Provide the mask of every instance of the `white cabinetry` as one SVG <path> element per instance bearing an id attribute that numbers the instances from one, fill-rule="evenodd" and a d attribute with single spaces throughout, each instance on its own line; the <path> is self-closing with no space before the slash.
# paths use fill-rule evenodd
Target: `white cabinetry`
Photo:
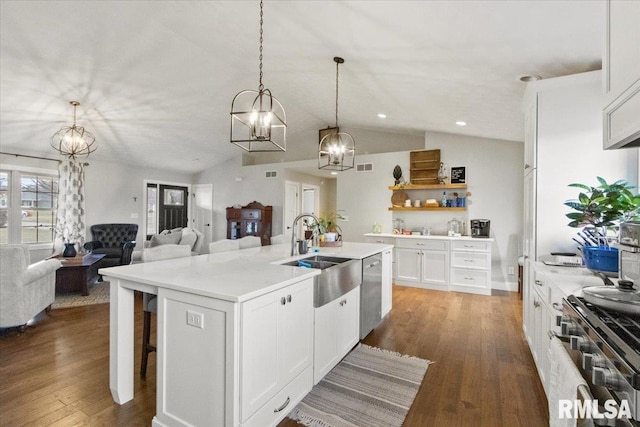
<path id="1" fill-rule="evenodd" d="M 382 274 L 381 317 L 385 317 L 390 312 L 392 308 L 392 262 L 393 254 L 392 250 L 387 250 L 382 252 Z"/>
<path id="2" fill-rule="evenodd" d="M 415 239 L 397 239 L 395 248 L 396 266 L 396 284 L 439 290 L 448 290 L 449 274 L 449 242 L 445 240 Z"/>
<path id="3" fill-rule="evenodd" d="M 524 300 L 525 314 L 524 319 L 526 336 L 537 370 L 545 391 L 548 395 L 550 364 L 548 355 L 550 342 L 549 331 L 559 332 L 558 318 L 561 314 L 561 302 L 563 295 L 559 290 L 543 273 L 532 268 L 532 285 Z"/>
<path id="4" fill-rule="evenodd" d="M 359 341 L 360 292 L 360 287 L 356 287 L 346 294 L 329 303 L 315 309 L 314 360 L 314 384 L 318 383 Z"/>
<path id="5" fill-rule="evenodd" d="M 486 295 L 491 295 L 491 243 L 480 240 L 451 241 L 451 266 L 449 290 Z"/>
<path id="6" fill-rule="evenodd" d="M 311 388 L 311 370 L 313 354 L 313 284 L 308 280 L 265 295 L 246 302 L 241 305 L 240 378 L 240 405 L 241 419 L 244 424 L 257 412 L 247 425 L 273 425 L 283 418 Z M 302 374 L 304 380 L 292 381 Z M 265 404 L 267 409 L 259 411 Z"/>
<path id="7" fill-rule="evenodd" d="M 608 0 L 606 4 L 606 30 L 605 51 L 603 62 L 605 99 L 603 113 L 603 145 L 605 149 L 618 148 L 636 139 L 635 147 L 640 144 L 640 79 L 640 49 L 638 48 L 640 41 L 640 2 L 634 1 L 614 1 Z"/>
<path id="8" fill-rule="evenodd" d="M 391 245 L 395 245 L 395 238 L 391 237 L 374 235 L 366 235 L 364 240 L 368 243 L 379 243 Z M 396 277 L 395 258 L 392 250 L 391 255 L 391 265 L 390 263 L 391 271 L 391 277 L 394 278 Z M 383 307 L 382 313 L 383 318 L 385 314 L 384 306 L 385 307 L 383 302 L 382 309 Z M 384 280 L 384 270 L 383 272 L 383 282 Z M 384 291 L 384 282 L 383 284 L 383 293 Z M 384 261 L 383 263 L 383 270 L 384 268 Z"/>

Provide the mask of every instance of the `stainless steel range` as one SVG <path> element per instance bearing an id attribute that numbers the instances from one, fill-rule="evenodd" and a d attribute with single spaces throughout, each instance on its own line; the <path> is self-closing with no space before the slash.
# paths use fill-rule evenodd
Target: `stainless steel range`
<path id="1" fill-rule="evenodd" d="M 584 425 L 630 426 L 640 427 L 640 310 L 637 305 L 626 305 L 629 301 L 622 298 L 624 306 L 621 311 L 609 302 L 602 304 L 592 300 L 588 301 L 583 297 L 571 295 L 563 301 L 563 316 L 561 322 L 562 338 L 569 343 L 568 351 L 589 386 L 592 400 L 597 400 L 600 406 L 613 400 L 618 404 L 616 411 L 627 406 L 631 415 L 622 419 L 600 419 L 588 420 Z M 638 279 L 637 272 L 640 265 L 640 244 L 637 239 L 640 234 L 640 223 L 628 223 L 623 230 L 620 240 L 622 250 L 620 278 L 630 281 L 635 280 L 637 284 L 630 290 L 621 290 L 627 299 L 631 293 L 631 299 L 638 297 Z M 601 412 L 606 412 L 604 407 Z"/>

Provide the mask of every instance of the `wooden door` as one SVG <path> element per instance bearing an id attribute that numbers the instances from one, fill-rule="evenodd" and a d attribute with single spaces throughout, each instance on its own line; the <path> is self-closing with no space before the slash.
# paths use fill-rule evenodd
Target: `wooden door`
<path id="1" fill-rule="evenodd" d="M 160 185 L 159 198 L 158 221 L 158 231 L 166 230 L 170 230 L 175 228 L 187 226 L 188 200 L 188 191 L 187 187 L 164 185 Z"/>

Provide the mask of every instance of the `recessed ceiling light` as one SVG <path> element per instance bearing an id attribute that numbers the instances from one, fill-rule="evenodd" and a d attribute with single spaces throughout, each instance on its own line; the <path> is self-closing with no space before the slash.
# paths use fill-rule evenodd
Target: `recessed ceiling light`
<path id="1" fill-rule="evenodd" d="M 456 124 L 458 126 L 466 126 L 467 123 L 464 121 L 456 121 L 455 125 Z"/>
<path id="2" fill-rule="evenodd" d="M 333 175 L 338 175 L 338 172 L 334 171 L 329 174 Z"/>
<path id="3" fill-rule="evenodd" d="M 378 113 L 377 117 L 378 115 L 378 119 L 379 118 L 383 119 L 387 117 L 386 114 L 382 113 Z"/>
<path id="4" fill-rule="evenodd" d="M 541 76 L 537 75 L 526 75 L 519 78 L 519 80 L 523 82 L 528 82 L 540 80 L 542 79 Z"/>

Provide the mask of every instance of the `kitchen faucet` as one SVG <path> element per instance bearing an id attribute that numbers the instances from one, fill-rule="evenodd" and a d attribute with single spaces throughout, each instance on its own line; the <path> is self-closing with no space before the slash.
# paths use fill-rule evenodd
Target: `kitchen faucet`
<path id="1" fill-rule="evenodd" d="M 319 222 L 318 218 L 314 215 L 310 213 L 302 213 L 295 218 L 293 222 L 292 228 L 291 251 L 291 256 L 297 255 L 296 254 L 296 234 L 297 224 L 300 219 L 304 217 L 308 217 L 313 218 L 317 225 Z"/>

